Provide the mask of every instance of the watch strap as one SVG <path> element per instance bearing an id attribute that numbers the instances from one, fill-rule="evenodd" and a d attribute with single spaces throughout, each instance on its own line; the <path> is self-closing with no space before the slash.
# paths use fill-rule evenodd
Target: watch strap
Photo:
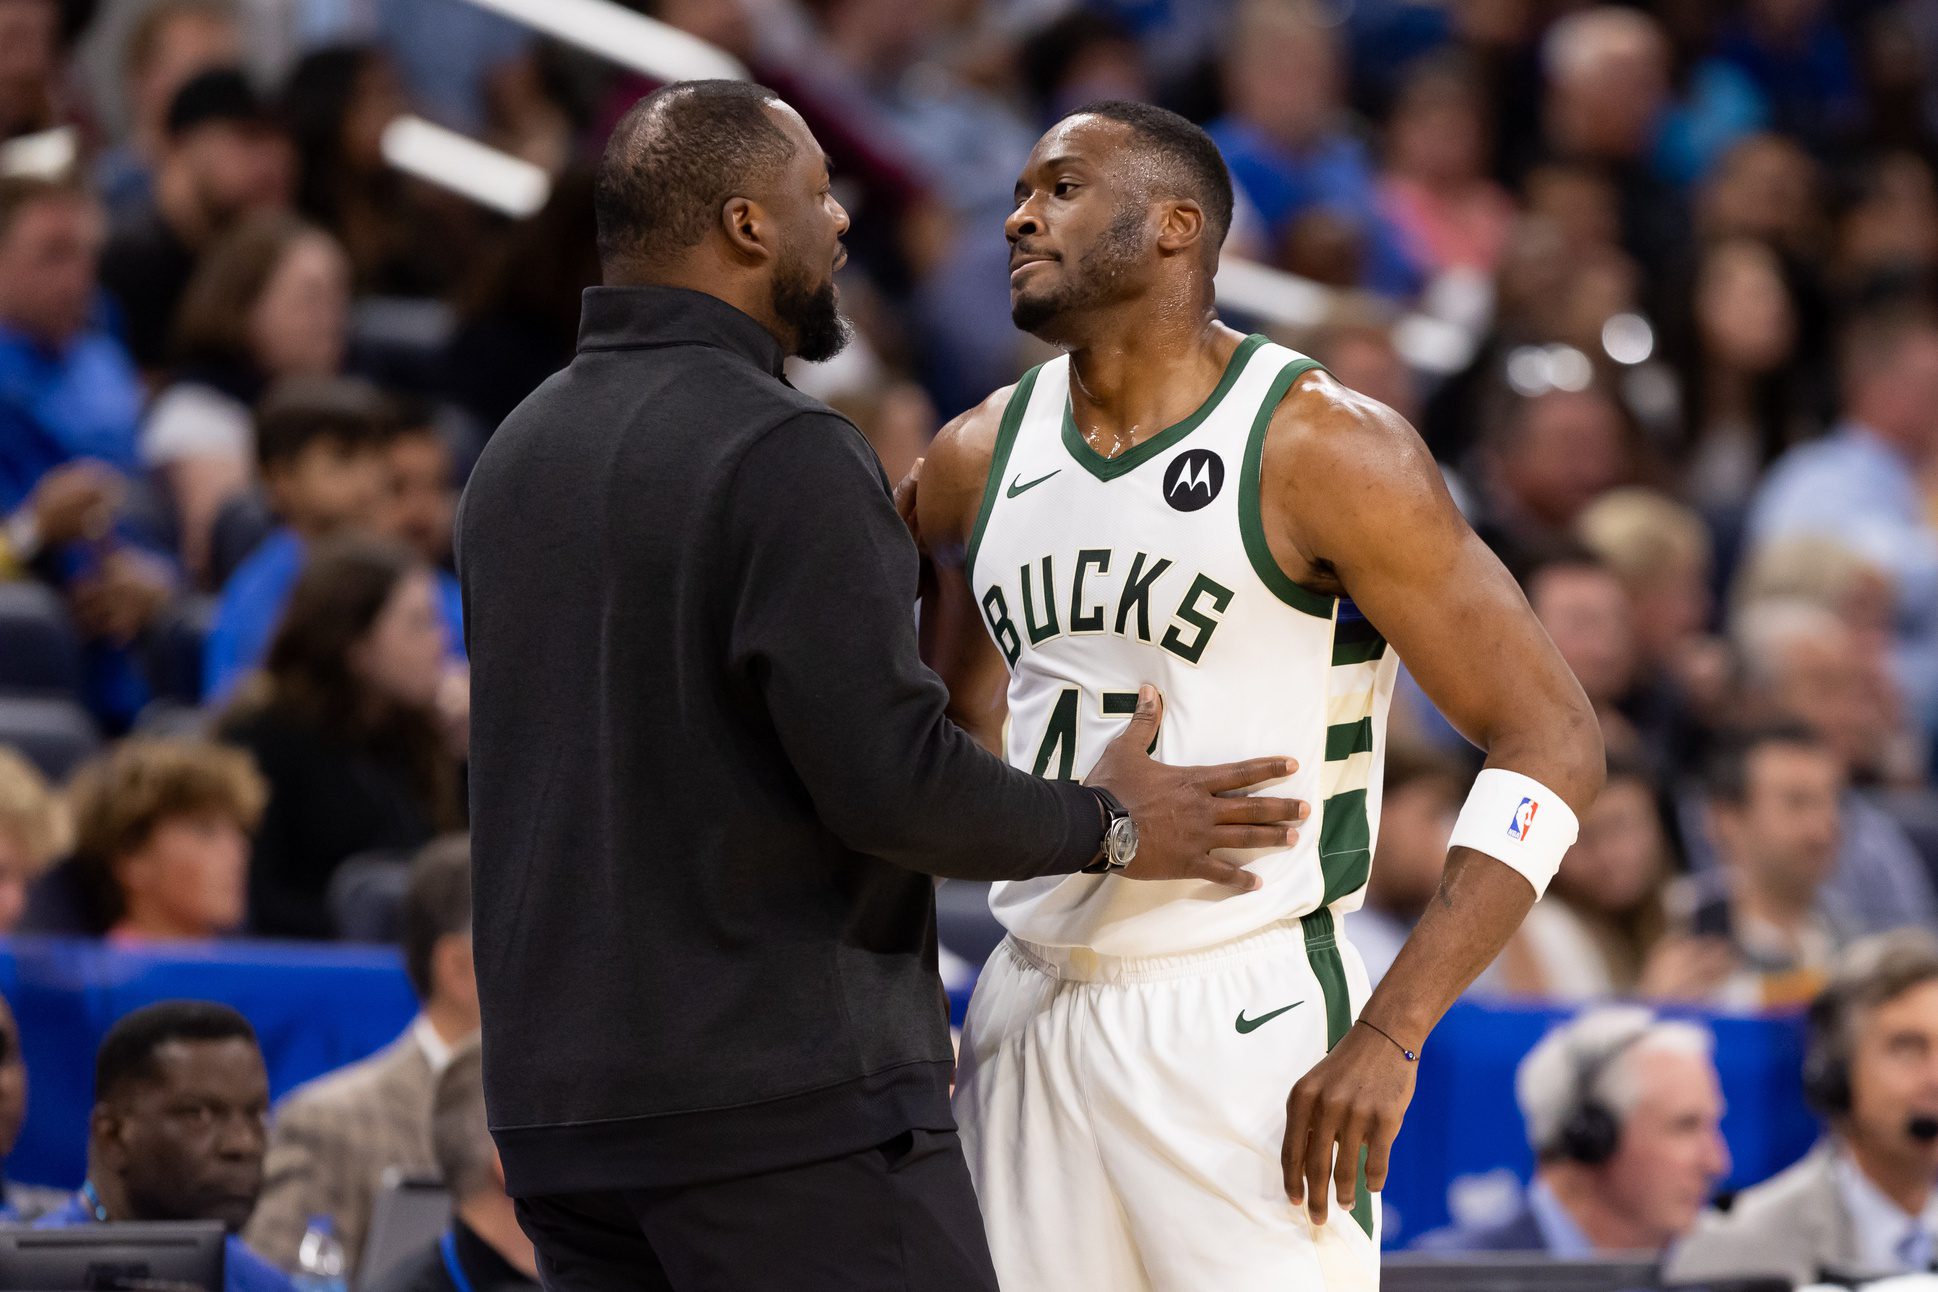
<path id="1" fill-rule="evenodd" d="M 1085 786 L 1100 799 L 1107 814 L 1105 825 L 1107 829 L 1110 822 L 1129 815 L 1128 810 L 1112 792 L 1100 785 Z"/>
<path id="2" fill-rule="evenodd" d="M 1130 813 L 1116 796 L 1103 786 L 1087 785 L 1086 789 L 1096 796 L 1103 813 L 1103 825 L 1097 852 L 1089 864 L 1081 868 L 1079 873 L 1092 874 L 1108 874 L 1122 867 L 1112 867 L 1109 858 L 1109 836 L 1111 828 L 1118 820 L 1129 817 Z"/>

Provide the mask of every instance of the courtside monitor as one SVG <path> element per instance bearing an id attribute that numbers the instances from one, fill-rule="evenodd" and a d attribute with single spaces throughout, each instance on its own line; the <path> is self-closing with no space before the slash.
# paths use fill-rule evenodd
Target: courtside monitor
<path id="1" fill-rule="evenodd" d="M 1443 1256 L 1428 1253 L 1389 1255 L 1382 1261 L 1381 1286 L 1384 1292 L 1641 1292 L 1662 1287 L 1654 1259 L 1560 1261 L 1532 1252 L 1526 1253 L 1485 1253 Z"/>
<path id="2" fill-rule="evenodd" d="M 224 1284 L 225 1229 L 218 1221 L 104 1223 L 45 1230 L 14 1226 L 0 1227 L 0 1292 L 125 1292 L 163 1287 L 222 1292 Z"/>

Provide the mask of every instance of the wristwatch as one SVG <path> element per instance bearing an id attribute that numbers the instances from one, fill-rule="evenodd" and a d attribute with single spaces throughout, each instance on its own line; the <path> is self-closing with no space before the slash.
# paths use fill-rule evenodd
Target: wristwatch
<path id="1" fill-rule="evenodd" d="M 1105 815 L 1105 826 L 1098 856 L 1091 864 L 1083 868 L 1082 874 L 1113 874 L 1122 872 L 1135 857 L 1138 845 L 1138 829 L 1136 823 L 1122 803 L 1109 791 L 1099 786 L 1087 786 L 1097 797 Z"/>

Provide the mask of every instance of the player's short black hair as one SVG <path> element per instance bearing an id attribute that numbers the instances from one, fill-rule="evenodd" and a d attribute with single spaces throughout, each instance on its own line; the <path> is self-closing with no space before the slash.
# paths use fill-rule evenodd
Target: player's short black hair
<path id="1" fill-rule="evenodd" d="M 787 164 L 795 147 L 769 114 L 767 105 L 781 101 L 771 89 L 730 79 L 674 82 L 638 101 L 613 130 L 596 174 L 594 199 L 598 252 L 604 265 L 625 262 L 657 263 L 700 243 L 730 197 L 746 194 L 755 182 Z"/>
<path id="2" fill-rule="evenodd" d="M 203 1000 L 167 1000 L 138 1009 L 122 1017 L 112 1026 L 96 1054 L 95 1097 L 98 1101 L 110 1099 L 126 1086 L 155 1080 L 154 1056 L 162 1046 L 176 1041 L 205 1042 L 239 1039 L 257 1044 L 255 1029 L 242 1014 L 227 1005 Z"/>
<path id="3" fill-rule="evenodd" d="M 1177 113 L 1145 103 L 1121 100 L 1102 100 L 1079 106 L 1062 119 L 1089 114 L 1126 125 L 1140 151 L 1153 163 L 1153 171 L 1162 192 L 1195 200 L 1205 214 L 1207 251 L 1215 256 L 1230 228 L 1235 203 L 1229 170 L 1216 144 L 1203 129 Z"/>

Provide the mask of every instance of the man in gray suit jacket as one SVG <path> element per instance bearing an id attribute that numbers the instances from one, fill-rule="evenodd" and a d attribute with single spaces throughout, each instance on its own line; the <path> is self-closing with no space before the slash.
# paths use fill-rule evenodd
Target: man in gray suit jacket
<path id="1" fill-rule="evenodd" d="M 348 1270 L 356 1271 L 385 1172 L 436 1176 L 431 1133 L 433 1091 L 455 1048 L 475 1036 L 480 1022 L 470 935 L 471 882 L 468 840 L 455 836 L 430 844 L 413 864 L 403 912 L 403 942 L 407 972 L 422 1009 L 400 1038 L 373 1056 L 323 1076 L 291 1092 L 276 1109 L 265 1164 L 265 1184 L 244 1236 L 252 1248 L 283 1269 L 296 1270 L 301 1240 L 313 1216 L 329 1216 L 344 1247 Z"/>
<path id="2" fill-rule="evenodd" d="M 1922 930 L 1906 929 L 1865 940 L 1851 947 L 1810 1009 L 1805 1069 L 1805 1094 L 1830 1127 L 1826 1138 L 1796 1165 L 1739 1195 L 1729 1213 L 1707 1213 L 1670 1261 L 1669 1276 L 1677 1280 L 1768 1275 L 1808 1284 L 1824 1277 L 1876 1277 L 1938 1269 L 1938 1056 L 1938 941 Z"/>

